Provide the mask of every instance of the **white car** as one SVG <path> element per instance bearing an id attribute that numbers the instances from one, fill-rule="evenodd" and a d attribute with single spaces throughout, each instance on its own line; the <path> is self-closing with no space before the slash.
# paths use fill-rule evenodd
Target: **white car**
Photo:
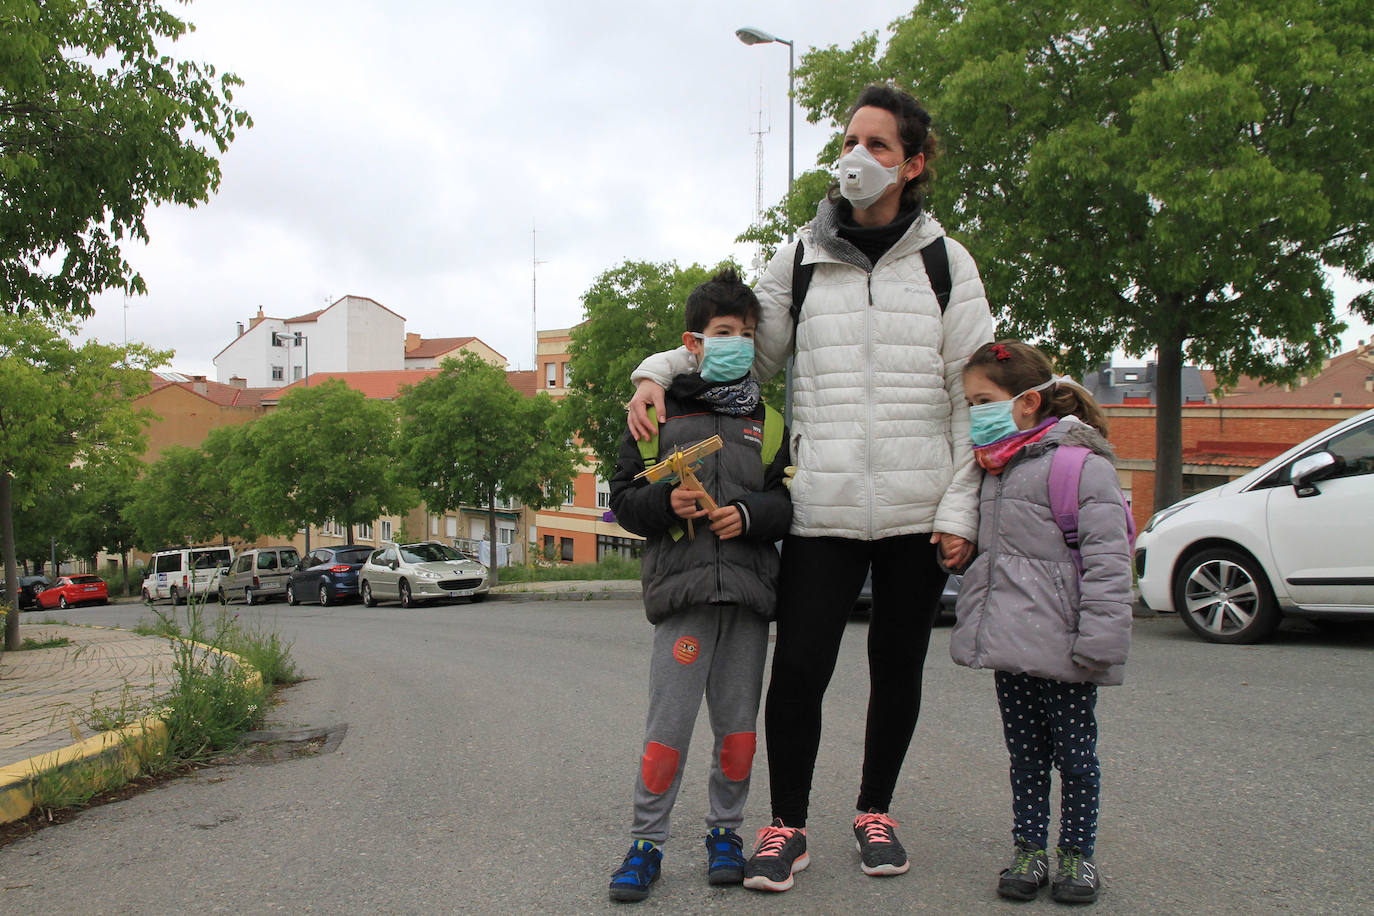
<path id="1" fill-rule="evenodd" d="M 425 542 L 416 544 L 390 545 L 373 551 L 358 573 L 360 593 L 364 604 L 370 608 L 384 600 L 396 600 L 404 607 L 410 607 L 417 603 L 436 599 L 465 597 L 474 602 L 484 600 L 490 588 L 488 570 L 482 564 L 453 548 L 438 542 Z"/>
<path id="2" fill-rule="evenodd" d="M 1186 499 L 1155 514 L 1137 538 L 1135 564 L 1141 598 L 1154 611 L 1177 611 L 1189 628 L 1206 640 L 1223 643 L 1253 643 L 1270 636 L 1286 613 L 1324 621 L 1374 618 L 1374 409 L 1341 422 L 1239 478 Z"/>

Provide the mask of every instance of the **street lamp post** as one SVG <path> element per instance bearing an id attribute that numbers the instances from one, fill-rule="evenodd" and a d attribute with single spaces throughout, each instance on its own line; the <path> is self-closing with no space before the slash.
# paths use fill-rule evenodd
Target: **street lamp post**
<path id="1" fill-rule="evenodd" d="M 784 206 L 784 217 L 791 202 L 794 178 L 794 124 L 795 104 L 794 81 L 794 41 L 783 39 L 757 28 L 745 27 L 736 30 L 735 35 L 746 45 L 777 43 L 787 45 L 789 57 L 788 69 L 789 85 L 788 152 L 788 175 L 787 196 Z M 790 426 L 792 419 L 794 357 L 789 356 L 785 370 L 785 388 L 784 423 Z M 788 234 L 788 243 L 792 242 L 794 238 L 789 219 Z"/>

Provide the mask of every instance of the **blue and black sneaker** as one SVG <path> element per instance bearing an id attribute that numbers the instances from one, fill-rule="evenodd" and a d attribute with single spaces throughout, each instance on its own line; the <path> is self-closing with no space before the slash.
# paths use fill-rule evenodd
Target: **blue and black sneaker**
<path id="1" fill-rule="evenodd" d="M 613 874 L 609 887 L 609 896 L 612 901 L 632 902 L 643 900 L 649 895 L 652 884 L 658 879 L 662 860 L 662 852 L 649 840 L 634 840 L 631 845 L 620 868 Z"/>
<path id="2" fill-rule="evenodd" d="M 709 885 L 733 885 L 742 883 L 746 861 L 742 853 L 742 840 L 732 829 L 716 827 L 710 830 L 705 838 L 707 853 L 707 874 Z"/>

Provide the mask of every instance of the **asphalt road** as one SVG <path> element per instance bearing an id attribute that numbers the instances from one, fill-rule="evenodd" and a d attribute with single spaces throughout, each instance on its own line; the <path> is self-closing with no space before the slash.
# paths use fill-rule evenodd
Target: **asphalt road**
<path id="1" fill-rule="evenodd" d="M 606 881 L 626 848 L 630 795 L 641 739 L 650 628 L 635 602 L 492 601 L 431 608 L 234 607 L 245 618 L 259 617 L 294 641 L 293 655 L 311 679 L 285 692 L 271 719 L 277 727 L 348 725 L 334 751 L 261 766 L 244 764 L 207 769 L 0 848 L 0 913 L 576 913 L 626 911 L 606 901 Z M 1373 637 L 1367 630 L 1332 638 L 1296 624 L 1261 647 L 1216 647 L 1196 641 L 1174 618 L 1139 619 L 1126 686 L 1102 690 L 1099 708 L 1105 793 L 1097 857 L 1107 885 L 1094 913 L 1370 913 L 1367 885 L 1374 835 Z M 710 731 L 700 720 L 661 881 L 638 910 L 680 913 L 1002 913 L 1019 907 L 996 898 L 995 877 L 1010 851 L 1009 790 L 990 673 L 960 670 L 947 659 L 948 627 L 937 628 L 927 669 L 925 709 L 893 808 L 914 867 L 902 877 L 875 879 L 861 875 L 850 829 L 867 693 L 863 621 L 850 626 L 830 694 L 809 830 L 812 865 L 784 895 L 707 887 L 700 840 Z M 129 626 L 143 611 L 128 605 L 65 612 L 70 621 Z M 761 748 L 745 830 L 763 825 L 767 815 L 767 775 Z"/>

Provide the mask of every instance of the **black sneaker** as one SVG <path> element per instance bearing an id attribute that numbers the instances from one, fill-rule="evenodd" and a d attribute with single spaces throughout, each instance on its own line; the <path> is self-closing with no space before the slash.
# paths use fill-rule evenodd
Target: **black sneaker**
<path id="1" fill-rule="evenodd" d="M 609 887 L 609 896 L 612 901 L 632 902 L 643 900 L 649 895 L 652 884 L 658 879 L 663 854 L 651 841 L 637 840 L 632 842 L 620 868 L 613 874 Z"/>
<path id="2" fill-rule="evenodd" d="M 1049 883 L 1047 854 L 1045 850 L 1019 841 L 1016 846 L 1012 863 L 1009 867 L 1001 871 L 997 888 L 999 895 L 1005 898 L 1017 900 L 1034 900 L 1039 890 Z"/>
<path id="3" fill-rule="evenodd" d="M 853 827 L 864 873 L 871 876 L 890 876 L 905 873 L 909 868 L 909 861 L 904 849 L 895 834 L 897 824 L 887 813 L 872 811 L 858 815 L 855 819 Z"/>
<path id="4" fill-rule="evenodd" d="M 745 867 L 743 885 L 747 888 L 782 892 L 790 889 L 794 882 L 793 875 L 809 866 L 804 829 L 787 827 L 776 817 L 770 825 L 759 830 L 754 850 Z"/>
<path id="5" fill-rule="evenodd" d="M 707 871 L 708 883 L 712 885 L 731 885 L 740 884 L 743 880 L 746 861 L 742 853 L 742 841 L 736 832 L 728 828 L 712 828 L 705 838 L 707 853 Z"/>
<path id="6" fill-rule="evenodd" d="M 1078 849 L 1059 847 L 1057 851 L 1058 857 L 1058 867 L 1051 886 L 1051 896 L 1053 900 L 1063 903 L 1090 903 L 1097 900 L 1101 886 L 1099 875 L 1092 857 L 1083 855 Z"/>

